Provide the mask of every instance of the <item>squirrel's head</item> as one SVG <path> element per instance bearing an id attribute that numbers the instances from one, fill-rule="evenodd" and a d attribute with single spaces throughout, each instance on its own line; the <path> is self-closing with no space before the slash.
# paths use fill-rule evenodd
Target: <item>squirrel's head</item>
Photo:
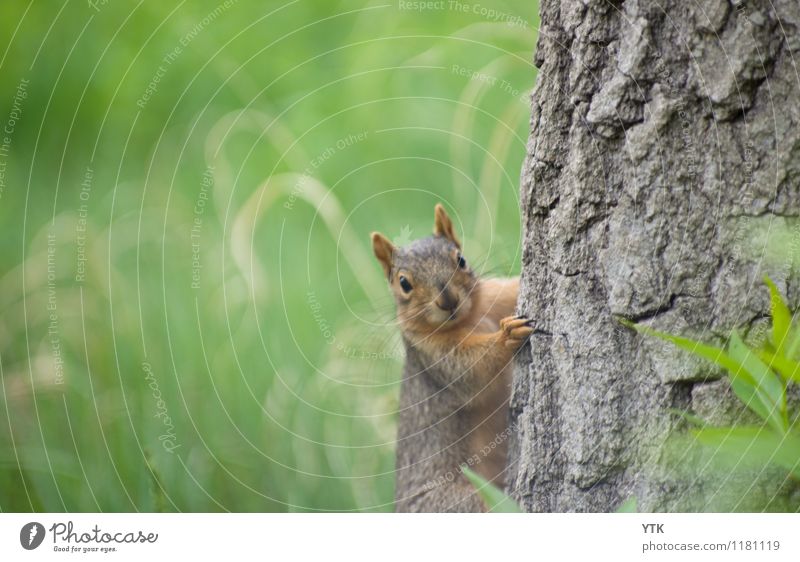
<path id="1" fill-rule="evenodd" d="M 371 234 L 374 253 L 383 268 L 397 303 L 398 317 L 402 324 L 425 329 L 440 329 L 456 326 L 471 310 L 477 278 L 461 253 L 460 243 L 455 234 L 452 221 L 441 205 L 437 204 L 435 208 L 434 235 L 397 248 L 382 234 L 375 232 Z"/>

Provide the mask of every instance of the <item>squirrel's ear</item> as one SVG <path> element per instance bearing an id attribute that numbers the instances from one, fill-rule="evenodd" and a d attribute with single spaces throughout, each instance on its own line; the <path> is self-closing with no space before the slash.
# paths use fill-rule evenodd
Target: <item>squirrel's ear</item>
<path id="1" fill-rule="evenodd" d="M 437 204 L 435 207 L 435 211 L 434 234 L 437 236 L 444 236 L 453 242 L 456 246 L 460 248 L 460 242 L 456 236 L 452 221 L 441 204 Z"/>
<path id="2" fill-rule="evenodd" d="M 371 236 L 374 253 L 383 268 L 387 278 L 389 278 L 392 265 L 392 259 L 395 248 L 393 244 L 383 235 L 377 232 L 373 232 Z"/>

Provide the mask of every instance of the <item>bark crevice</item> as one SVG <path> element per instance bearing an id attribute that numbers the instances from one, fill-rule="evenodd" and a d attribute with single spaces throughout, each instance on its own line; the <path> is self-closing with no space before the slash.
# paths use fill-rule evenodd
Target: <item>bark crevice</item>
<path id="1" fill-rule="evenodd" d="M 670 431 L 682 425 L 669 408 L 707 411 L 714 398 L 727 401 L 723 381 L 708 383 L 721 373 L 658 341 L 646 340 L 621 326 L 614 317 L 622 316 L 667 332 L 720 341 L 732 328 L 759 326 L 769 305 L 765 292 L 756 290 L 764 273 L 762 261 L 744 251 L 754 221 L 787 220 L 800 212 L 800 78 L 792 53 L 800 49 L 800 41 L 783 32 L 800 26 L 800 5 L 794 0 L 751 0 L 738 7 L 721 0 L 695 5 L 676 0 L 658 1 L 542 0 L 542 29 L 534 62 L 540 68 L 532 101 L 531 134 L 521 180 L 524 246 L 519 309 L 537 322 L 530 350 L 522 356 L 512 392 L 511 492 L 531 511 L 610 511 L 634 494 L 642 510 L 749 509 L 747 501 L 722 495 L 708 503 L 709 478 L 686 479 L 652 461 L 662 458 Z M 794 269 L 776 275 L 780 288 L 799 287 Z M 789 300 L 798 301 L 800 289 L 793 289 Z"/>

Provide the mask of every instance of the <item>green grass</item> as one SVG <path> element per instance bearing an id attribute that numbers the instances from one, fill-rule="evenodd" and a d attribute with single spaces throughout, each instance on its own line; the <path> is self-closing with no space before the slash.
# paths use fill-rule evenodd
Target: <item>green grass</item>
<path id="1" fill-rule="evenodd" d="M 466 466 L 462 466 L 461 470 L 471 484 L 477 491 L 481 499 L 486 506 L 488 512 L 497 513 L 521 513 L 522 509 L 514 499 L 507 495 L 502 490 L 473 471 Z"/>
<path id="2" fill-rule="evenodd" d="M 688 450 L 700 448 L 702 454 L 693 457 L 701 460 L 681 469 L 691 473 L 701 473 L 711 467 L 719 470 L 721 487 L 736 473 L 757 474 L 760 478 L 774 473 L 776 488 L 785 494 L 789 488 L 796 490 L 800 475 L 800 412 L 795 401 L 793 408 L 787 398 L 792 386 L 800 382 L 800 329 L 776 285 L 767 276 L 764 280 L 769 290 L 772 322 L 771 331 L 764 341 L 745 343 L 735 329 L 731 334 L 724 349 L 687 338 L 668 334 L 622 319 L 622 323 L 646 335 L 657 337 L 718 366 L 726 373 L 732 391 L 741 405 L 755 414 L 756 423 L 739 423 L 729 426 L 716 426 L 689 412 L 678 412 L 692 427 L 687 435 L 675 435 L 672 454 L 679 450 L 681 462 L 687 464 Z M 760 503 L 759 509 L 768 509 L 772 504 L 780 505 L 780 510 L 800 511 L 796 492 L 785 500 L 776 492 L 770 492 L 772 496 L 754 500 Z M 748 495 L 764 494 L 753 481 L 748 490 L 740 490 L 736 505 L 742 505 Z"/>
<path id="3" fill-rule="evenodd" d="M 223 511 L 392 510 L 393 444 L 402 353 L 391 301 L 369 247 L 368 232 L 379 229 L 391 237 L 420 237 L 430 233 L 434 203 L 443 201 L 453 215 L 470 259 L 488 273 L 517 274 L 519 265 L 518 177 L 528 130 L 527 92 L 533 87 L 537 5 L 523 0 L 482 2 L 497 11 L 527 20 L 529 27 L 490 21 L 472 12 L 398 10 L 397 3 L 359 1 L 237 3 L 216 12 L 218 3 L 109 3 L 96 9 L 74 1 L 61 10 L 46 4 L 3 3 L 0 12 L 0 63 L 4 85 L 0 99 L 0 124 L 6 126 L 21 79 L 28 82 L 4 164 L 0 214 L 5 234 L 0 240 L 0 376 L 0 508 L 4 511 Z M 199 250 L 199 288 L 193 288 L 193 260 Z M 149 99 L 140 103 L 153 77 L 160 79 Z M 185 40 L 174 61 L 163 62 Z M 214 185 L 203 184 L 208 169 Z M 56 366 L 56 345 L 64 368 Z"/>

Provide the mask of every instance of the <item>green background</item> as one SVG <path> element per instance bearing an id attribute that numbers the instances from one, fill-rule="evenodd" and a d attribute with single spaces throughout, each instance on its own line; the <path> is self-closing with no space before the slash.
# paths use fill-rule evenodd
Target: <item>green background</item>
<path id="1" fill-rule="evenodd" d="M 378 229 L 399 243 L 430 233 L 434 204 L 442 201 L 453 215 L 472 264 L 485 275 L 519 273 L 518 181 L 528 129 L 528 96 L 536 76 L 532 61 L 538 23 L 535 1 L 438 2 L 417 10 L 412 3 L 353 1 L 238 2 L 209 2 L 3 2 L 0 6 L 0 122 L 10 151 L 2 155 L 0 286 L 0 508 L 4 511 L 229 511 L 392 510 L 394 433 L 402 352 L 391 299 L 370 249 L 369 232 Z"/>

